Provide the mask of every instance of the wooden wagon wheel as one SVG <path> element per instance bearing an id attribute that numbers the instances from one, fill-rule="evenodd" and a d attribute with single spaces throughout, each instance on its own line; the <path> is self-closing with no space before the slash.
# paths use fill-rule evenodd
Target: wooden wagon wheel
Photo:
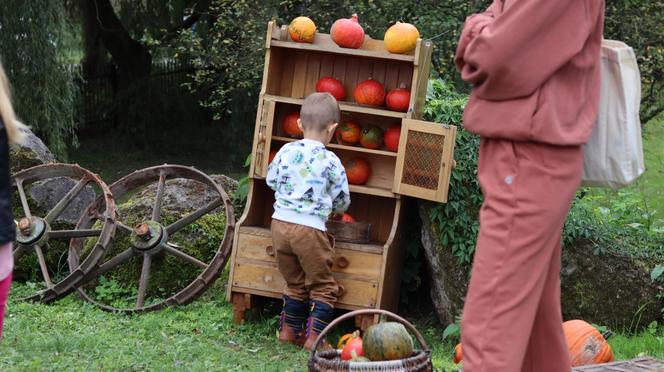
<path id="1" fill-rule="evenodd" d="M 13 184 L 18 194 L 23 215 L 17 222 L 16 246 L 13 253 L 15 260 L 32 253 L 36 254 L 45 289 L 40 289 L 24 299 L 40 300 L 46 303 L 63 297 L 75 289 L 84 277 L 91 272 L 103 255 L 115 231 L 115 203 L 109 188 L 97 175 L 77 165 L 65 164 L 46 164 L 20 171 L 13 176 Z M 87 188 L 96 192 L 99 210 L 97 227 L 88 229 L 54 229 L 57 219 L 78 196 Z M 92 242 L 90 251 L 85 260 L 69 267 L 69 273 L 63 277 L 55 277 L 56 269 L 51 267 L 49 271 L 46 255 L 53 252 L 55 247 L 48 243 L 53 239 L 76 239 L 83 238 Z M 48 212 L 39 213 L 36 208 L 31 210 L 27 194 L 29 188 L 42 182 L 61 178 L 73 180 L 74 185 Z M 62 249 L 62 255 L 66 254 L 66 243 Z"/>
<path id="2" fill-rule="evenodd" d="M 130 313 L 158 310 L 166 306 L 184 304 L 192 301 L 203 293 L 216 279 L 224 268 L 230 254 L 235 223 L 231 201 L 226 192 L 210 177 L 194 168 L 175 165 L 164 165 L 142 169 L 124 177 L 110 186 L 112 192 L 119 205 L 125 197 L 129 198 L 143 188 L 156 185 L 155 197 L 149 215 L 143 220 L 137 223 L 127 222 L 119 207 L 116 238 L 110 245 L 108 252 L 115 251 L 100 261 L 98 267 L 85 279 L 92 282 L 78 289 L 83 298 L 107 311 Z M 226 223 L 223 238 L 213 258 L 205 262 L 185 252 L 171 240 L 181 231 L 222 206 L 226 215 Z M 135 302 L 133 306 L 116 306 L 110 301 L 94 297 L 90 287 L 99 285 L 94 283 L 96 278 L 129 264 L 130 260 L 142 259 Z M 175 179 L 192 180 L 207 187 L 207 191 L 212 191 L 214 196 L 212 201 L 190 213 L 179 216 L 175 222 L 167 223 L 163 221 L 162 210 L 167 181 Z M 182 265 L 190 265 L 201 270 L 194 280 L 176 293 L 165 299 L 159 298 L 146 301 L 148 285 L 152 273 L 159 269 L 159 259 L 169 255 L 173 256 L 181 261 Z M 80 241 L 72 241 L 69 260 L 71 268 L 78 266 L 84 247 Z M 93 227 L 95 212 L 97 206 L 95 202 L 90 208 L 91 212 L 83 216 L 77 225 L 78 229 L 89 229 Z M 122 233 L 127 239 L 119 238 Z"/>

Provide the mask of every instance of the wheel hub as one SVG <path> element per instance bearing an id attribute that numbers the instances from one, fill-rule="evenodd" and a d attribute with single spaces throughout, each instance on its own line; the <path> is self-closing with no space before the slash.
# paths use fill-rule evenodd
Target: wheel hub
<path id="1" fill-rule="evenodd" d="M 42 243 L 46 239 L 47 233 L 50 229 L 49 224 L 43 219 L 39 217 L 33 216 L 29 218 L 27 217 L 22 218 L 17 224 L 16 241 L 21 245 L 27 246 Z"/>
<path id="2" fill-rule="evenodd" d="M 165 228 L 160 223 L 149 220 L 141 223 L 134 228 L 130 238 L 133 248 L 141 252 L 148 252 L 155 253 L 162 249 L 162 244 L 165 244 L 168 240 L 168 234 Z"/>

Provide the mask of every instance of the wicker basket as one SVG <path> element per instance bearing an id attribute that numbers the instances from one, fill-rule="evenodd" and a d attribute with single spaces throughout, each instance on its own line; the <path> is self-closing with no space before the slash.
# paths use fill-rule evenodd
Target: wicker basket
<path id="1" fill-rule="evenodd" d="M 433 370 L 431 359 L 431 351 L 422 336 L 411 323 L 397 315 L 387 311 L 378 309 L 364 309 L 350 312 L 336 319 L 325 328 L 318 337 L 312 350 L 308 365 L 310 371 L 326 372 L 341 371 L 418 371 L 428 372 Z M 410 332 L 416 336 L 417 340 L 422 348 L 422 350 L 414 350 L 413 354 L 407 358 L 387 361 L 365 362 L 354 362 L 341 360 L 339 350 L 333 350 L 317 351 L 319 344 L 325 339 L 325 335 L 332 329 L 345 320 L 356 316 L 367 314 L 374 314 L 385 315 L 404 325 Z"/>

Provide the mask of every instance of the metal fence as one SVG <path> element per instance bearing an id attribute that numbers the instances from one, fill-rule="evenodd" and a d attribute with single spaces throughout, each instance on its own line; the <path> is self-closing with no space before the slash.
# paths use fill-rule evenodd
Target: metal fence
<path id="1" fill-rule="evenodd" d="M 109 63 L 100 66 L 95 72 L 84 76 L 81 65 L 70 65 L 69 69 L 80 91 L 79 102 L 77 106 L 77 115 L 80 127 L 111 125 L 118 125 L 119 110 L 123 109 L 118 92 L 118 78 L 117 67 L 113 64 Z M 162 60 L 153 62 L 146 92 L 150 94 L 177 96 L 188 93 L 187 88 L 182 86 L 187 80 L 187 76 L 194 70 L 189 64 L 174 60 Z"/>

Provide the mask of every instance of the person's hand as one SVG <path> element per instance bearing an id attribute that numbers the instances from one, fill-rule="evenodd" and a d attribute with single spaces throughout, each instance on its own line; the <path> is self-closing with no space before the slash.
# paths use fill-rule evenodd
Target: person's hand
<path id="1" fill-rule="evenodd" d="M 476 14 L 471 17 L 467 20 L 469 29 L 468 38 L 473 39 L 480 34 L 483 29 L 494 21 L 494 19 L 492 16 L 485 14 Z"/>

